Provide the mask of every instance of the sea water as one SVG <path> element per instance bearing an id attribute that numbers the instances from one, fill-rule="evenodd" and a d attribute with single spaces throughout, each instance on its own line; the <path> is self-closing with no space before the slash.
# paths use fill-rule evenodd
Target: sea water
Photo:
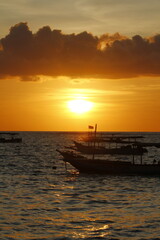
<path id="1" fill-rule="evenodd" d="M 86 240 L 103 239 L 136 239 L 141 240 L 152 239 L 160 239 L 160 177 L 154 176 L 120 176 L 88 174 L 80 174 L 72 167 L 68 163 L 67 172 L 61 157 L 55 149 L 71 145 L 73 140 L 79 139 L 79 133 L 40 132 L 21 132 L 20 135 L 23 139 L 22 143 L 0 143 L 0 239 L 5 240 L 59 240 L 82 239 Z M 148 153 L 144 161 L 160 160 L 160 148 L 151 149 L 151 153 Z M 145 141 L 156 142 L 160 142 L 160 133 L 143 133 L 145 136 Z"/>

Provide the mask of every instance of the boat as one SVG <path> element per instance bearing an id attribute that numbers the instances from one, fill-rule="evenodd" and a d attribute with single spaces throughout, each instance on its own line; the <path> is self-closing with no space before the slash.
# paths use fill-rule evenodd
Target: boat
<path id="1" fill-rule="evenodd" d="M 143 136 L 137 135 L 136 136 L 130 135 L 123 135 L 113 134 L 106 136 L 101 136 L 97 137 L 96 135 L 96 137 L 92 134 L 90 135 L 89 135 L 83 138 L 84 142 L 94 142 L 101 143 L 99 142 L 108 143 L 118 143 L 127 144 L 136 143 L 138 142 L 137 139 L 139 140 L 144 138 Z"/>
<path id="2" fill-rule="evenodd" d="M 123 145 L 119 147 L 107 147 L 109 148 L 104 147 L 97 145 L 99 146 L 94 146 L 93 144 L 89 144 L 87 145 L 83 143 L 75 141 L 73 141 L 77 150 L 78 151 L 85 154 L 93 154 L 94 151 L 94 154 L 112 154 L 119 155 L 139 155 L 144 153 L 147 152 L 147 149 L 142 146 L 139 145 L 134 143 L 135 144 L 131 144 Z"/>
<path id="3" fill-rule="evenodd" d="M 0 132 L 0 143 L 21 143 L 22 142 L 22 138 L 21 137 L 17 137 L 18 133 L 3 132 Z"/>
<path id="4" fill-rule="evenodd" d="M 67 149 L 61 150 L 57 149 L 57 150 L 61 155 L 63 158 L 61 159 L 65 162 L 65 166 L 67 162 L 68 163 L 70 164 L 80 172 L 85 173 L 107 174 L 130 175 L 160 175 L 160 162 L 156 162 L 155 160 L 151 163 L 147 163 L 143 162 L 142 156 L 147 151 L 143 151 L 143 146 L 152 147 L 158 146 L 160 145 L 155 145 L 155 143 L 144 144 L 144 145 L 140 142 L 135 141 L 134 143 L 131 143 L 130 147 L 132 150 L 132 157 L 130 157 L 130 160 L 124 160 L 121 155 L 122 151 L 116 152 L 117 155 L 116 158 L 112 155 L 116 154 L 114 152 L 110 152 L 110 155 L 106 155 L 106 153 L 103 154 L 103 158 L 99 157 L 96 157 L 96 135 L 97 125 L 95 125 L 95 129 L 94 136 L 93 136 L 95 140 L 93 145 L 92 148 L 87 148 L 91 151 L 91 155 L 90 157 L 77 152 L 75 150 L 71 150 Z M 137 158 L 135 161 L 135 155 L 140 157 L 140 159 L 137 163 Z M 123 154 L 128 155 L 126 150 L 124 151 L 123 149 Z M 82 145 L 77 145 L 78 146 L 76 147 L 81 146 L 81 151 L 84 146 Z M 140 152 L 136 152 L 137 149 L 142 149 L 138 151 Z"/>
<path id="5" fill-rule="evenodd" d="M 75 146 L 75 148 L 72 148 L 82 153 L 89 154 L 93 154 L 93 150 L 95 154 L 105 154 L 106 152 L 106 148 L 102 146 L 95 146 L 92 144 L 90 144 L 86 145 L 80 142 L 74 141 L 73 142 Z"/>
<path id="6" fill-rule="evenodd" d="M 134 160 L 134 156 L 132 162 L 130 161 L 114 160 L 109 160 L 109 156 L 107 159 L 101 159 L 89 158 L 85 156 L 78 154 L 73 151 L 57 150 L 63 157 L 63 160 L 65 163 L 68 162 L 80 172 L 83 173 L 87 173 L 106 174 L 127 175 L 160 175 L 160 163 L 156 163 L 146 164 L 142 163 L 142 159 L 141 157 L 140 163 L 135 163 Z"/>

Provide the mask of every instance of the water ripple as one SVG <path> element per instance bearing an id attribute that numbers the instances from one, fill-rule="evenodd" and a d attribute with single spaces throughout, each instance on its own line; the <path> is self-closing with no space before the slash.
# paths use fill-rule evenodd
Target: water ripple
<path id="1" fill-rule="evenodd" d="M 0 191 L 0 210 L 1 214 L 0 219 L 0 229 L 1 239 L 6 240 L 80 240 L 78 239 L 89 240 L 100 239 L 125 240 L 132 239 L 137 240 L 160 239 L 160 177 L 124 176 L 105 176 L 81 174 L 73 173 L 75 174 L 66 173 L 64 165 L 56 151 L 58 144 L 63 145 L 71 143 L 72 139 L 77 139 L 79 136 L 75 134 L 49 133 L 21 133 L 23 138 L 23 143 L 14 145 L 10 144 L 0 144 L 0 149 L 1 153 L 0 160 Z M 150 140 L 158 141 L 158 134 L 146 135 Z M 53 169 L 56 164 L 57 169 Z M 68 168 L 74 170 L 69 165 Z"/>

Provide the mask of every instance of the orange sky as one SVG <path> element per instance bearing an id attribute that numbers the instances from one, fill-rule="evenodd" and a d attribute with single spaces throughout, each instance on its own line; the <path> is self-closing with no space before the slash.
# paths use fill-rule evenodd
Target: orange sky
<path id="1" fill-rule="evenodd" d="M 120 0 L 113 4 L 109 1 L 82 1 L 62 0 L 53 2 L 49 0 L 45 3 L 40 0 L 38 6 L 35 0 L 29 2 L 14 0 L 2 0 L 0 4 L 0 19 L 3 25 L 0 35 L 0 108 L 1 115 L 0 122 L 0 131 L 72 131 L 87 130 L 88 125 L 98 124 L 98 130 L 109 131 L 160 131 L 160 42 L 159 27 L 160 19 L 159 15 L 160 5 L 158 1 L 133 1 Z M 91 102 L 93 106 L 89 111 L 81 114 L 71 111 L 68 106 L 68 102 L 79 99 Z"/>
<path id="2" fill-rule="evenodd" d="M 87 126 L 98 123 L 98 130 L 111 131 L 160 131 L 160 102 L 159 98 L 160 90 L 160 83 L 159 78 L 150 78 L 116 79 L 78 79 L 80 83 L 75 83 L 73 79 L 63 77 L 59 77 L 59 79 L 51 78 L 46 79 L 42 76 L 42 80 L 38 82 L 22 82 L 18 80 L 10 80 L 0 81 L 1 90 L 2 94 L 0 95 L 1 109 L 1 130 L 10 130 L 15 131 L 20 130 L 43 131 L 66 131 L 87 130 Z M 87 113 L 81 114 L 77 114 L 70 111 L 67 106 L 67 101 L 75 99 L 80 96 L 94 103 L 92 110 Z"/>

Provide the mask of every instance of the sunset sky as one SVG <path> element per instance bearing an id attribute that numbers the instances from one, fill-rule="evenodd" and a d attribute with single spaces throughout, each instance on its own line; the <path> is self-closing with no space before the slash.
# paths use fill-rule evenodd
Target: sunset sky
<path id="1" fill-rule="evenodd" d="M 160 0 L 47 0 L 0 0 L 0 111 L 1 115 L 0 122 L 0 131 L 72 131 L 87 130 L 88 125 L 98 124 L 98 130 L 107 131 L 160 131 L 160 13 Z"/>

